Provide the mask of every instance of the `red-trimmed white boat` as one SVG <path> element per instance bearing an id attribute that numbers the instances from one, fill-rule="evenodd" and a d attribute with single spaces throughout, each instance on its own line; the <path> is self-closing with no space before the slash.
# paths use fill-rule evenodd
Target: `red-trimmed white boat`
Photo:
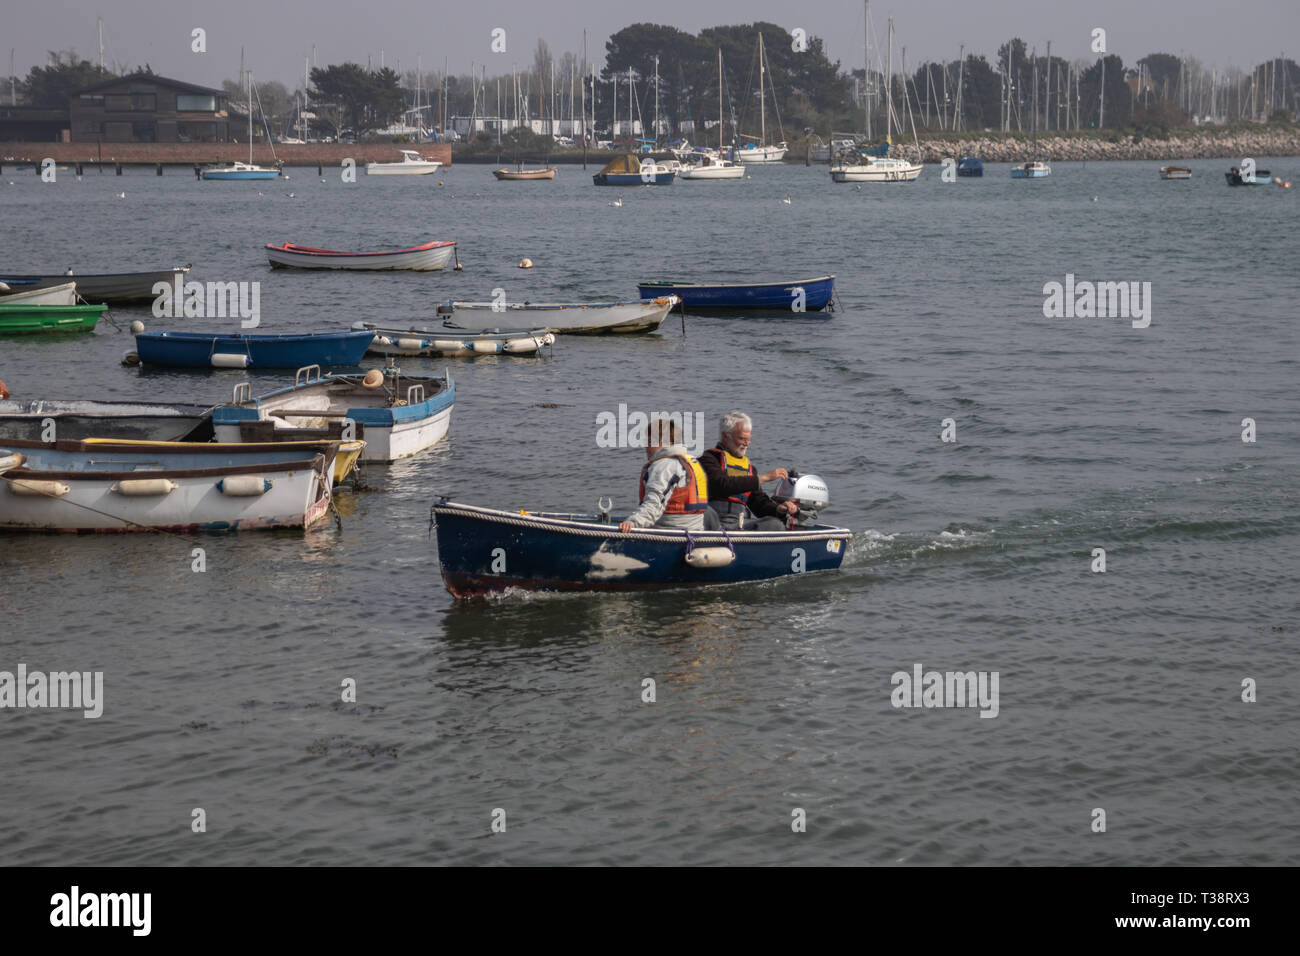
<path id="1" fill-rule="evenodd" d="M 387 270 L 437 271 L 445 269 L 455 255 L 457 244 L 453 241 L 433 241 L 402 250 L 363 252 L 352 252 L 329 250 L 288 243 L 265 245 L 271 268 L 331 269 L 368 271 Z"/>

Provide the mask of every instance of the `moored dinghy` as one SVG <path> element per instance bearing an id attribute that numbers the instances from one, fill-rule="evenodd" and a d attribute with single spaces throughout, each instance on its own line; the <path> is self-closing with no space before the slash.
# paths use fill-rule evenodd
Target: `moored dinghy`
<path id="1" fill-rule="evenodd" d="M 136 302 L 153 301 L 157 295 L 153 290 L 157 283 L 173 285 L 179 276 L 182 283 L 192 267 L 188 265 L 165 270 L 125 273 L 91 274 L 77 274 L 70 268 L 63 274 L 34 274 L 0 273 L 0 282 L 6 283 L 16 292 L 57 286 L 72 281 L 76 283 L 77 293 L 84 302 L 99 304 L 127 304 Z"/>
<path id="2" fill-rule="evenodd" d="M 650 299 L 670 293 L 681 299 L 683 308 L 689 311 L 728 310 L 818 311 L 827 307 L 832 301 L 835 275 L 826 275 L 808 279 L 784 282 L 700 283 L 677 281 L 652 281 L 639 283 L 638 288 L 643 299 Z"/>
<path id="3" fill-rule="evenodd" d="M 0 335 L 10 335 L 87 332 L 93 331 L 100 317 L 108 308 L 104 305 L 35 305 L 24 303 L 6 304 L 0 299 Z"/>
<path id="4" fill-rule="evenodd" d="M 402 356 L 457 357 L 498 354 L 515 355 L 532 355 L 554 343 L 555 336 L 545 329 L 519 330 L 495 333 L 490 332 L 453 334 L 420 328 L 401 329 L 380 327 L 374 324 L 358 321 L 351 326 L 355 330 L 371 330 L 375 337 L 367 350 L 369 354 L 388 356 Z"/>
<path id="5" fill-rule="evenodd" d="M 0 304 L 9 305 L 15 304 L 71 306 L 77 305 L 76 282 L 67 282 L 47 287 L 27 289 L 20 285 L 16 289 L 0 281 Z"/>
<path id="6" fill-rule="evenodd" d="M 0 529 L 75 532 L 119 532 L 157 530 L 180 532 L 309 527 L 325 516 L 332 496 L 331 465 L 339 447 L 337 442 L 235 445 L 205 443 L 119 442 L 104 440 L 45 442 L 5 440 L 0 443 Z"/>
<path id="7" fill-rule="evenodd" d="M 473 302 L 452 301 L 438 306 L 437 312 L 445 317 L 444 325 L 449 328 L 472 330 L 536 329 L 544 327 L 555 334 L 651 333 L 661 326 L 669 311 L 680 301 L 674 294 L 646 301 L 598 303 L 559 303 L 549 304 Z"/>
<path id="8" fill-rule="evenodd" d="M 258 437 L 248 427 L 271 422 L 275 440 L 288 441 L 317 436 L 331 425 L 353 423 L 356 438 L 365 439 L 362 461 L 389 462 L 410 456 L 433 446 L 447 434 L 455 400 L 455 386 L 451 378 L 415 378 L 402 376 L 397 369 L 371 371 L 364 376 L 323 375 L 318 366 L 299 369 L 294 384 L 253 398 L 249 382 L 235 387 L 232 403 L 214 409 L 213 424 L 217 441 L 246 441 Z"/>
<path id="9" fill-rule="evenodd" d="M 1160 180 L 1190 180 L 1192 177 L 1192 170 L 1186 167 L 1172 166 L 1162 166 L 1159 170 Z"/>
<path id="10" fill-rule="evenodd" d="M 210 437 L 210 406 L 192 404 L 135 402 L 34 400 L 23 401 L 11 400 L 0 401 L 0 439 L 13 438 L 40 440 L 53 429 L 53 435 L 63 439 L 82 439 L 92 437 L 107 437 L 140 440 L 173 441 L 187 439 L 200 441 Z"/>
<path id="11" fill-rule="evenodd" d="M 355 252 L 337 251 L 306 246 L 286 242 L 279 245 L 267 244 L 265 248 L 272 268 L 291 268 L 329 270 L 381 271 L 393 270 L 438 271 L 445 269 L 456 253 L 456 243 L 452 241 L 431 241 L 405 249 L 385 251 Z"/>
<path id="12" fill-rule="evenodd" d="M 558 591 L 627 591 L 740 583 L 839 568 L 853 537 L 849 529 L 814 525 L 791 531 L 688 532 L 657 527 L 620 533 L 616 519 L 608 516 L 544 515 L 504 511 L 455 503 L 443 499 L 431 507 L 443 580 L 450 593 L 461 598 L 514 589 Z"/>
<path id="13" fill-rule="evenodd" d="M 141 364 L 167 367 L 226 368 L 301 368 L 309 365 L 354 367 L 360 363 L 373 336 L 366 331 L 350 331 L 333 333 L 275 334 L 231 334 L 166 331 L 137 333 L 136 337 L 137 353 Z"/>

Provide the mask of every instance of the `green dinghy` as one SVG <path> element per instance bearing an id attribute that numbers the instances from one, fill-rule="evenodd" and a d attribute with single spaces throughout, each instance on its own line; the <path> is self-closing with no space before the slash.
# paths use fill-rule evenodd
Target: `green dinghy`
<path id="1" fill-rule="evenodd" d="M 107 309 L 107 305 L 74 305 L 70 306 L 5 304 L 0 299 L 0 335 L 35 334 L 88 332 L 94 329 L 100 317 Z"/>

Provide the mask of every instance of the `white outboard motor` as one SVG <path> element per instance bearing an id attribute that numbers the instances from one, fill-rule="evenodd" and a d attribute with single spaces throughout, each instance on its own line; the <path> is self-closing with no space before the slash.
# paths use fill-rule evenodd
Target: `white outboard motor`
<path id="1" fill-rule="evenodd" d="M 778 502 L 790 500 L 795 501 L 799 509 L 794 518 L 795 523 L 805 525 L 817 523 L 820 511 L 829 506 L 829 493 L 827 485 L 819 476 L 788 470 L 788 478 L 779 481 L 771 497 Z"/>

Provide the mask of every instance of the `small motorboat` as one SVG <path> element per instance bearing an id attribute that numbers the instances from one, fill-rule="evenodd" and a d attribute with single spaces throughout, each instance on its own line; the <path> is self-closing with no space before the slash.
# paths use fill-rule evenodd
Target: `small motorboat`
<path id="1" fill-rule="evenodd" d="M 1271 182 L 1271 172 L 1266 169 L 1256 169 L 1251 173 L 1244 171 L 1239 167 L 1233 167 L 1225 174 L 1227 183 L 1231 186 L 1246 186 L 1265 185 Z"/>
<path id="2" fill-rule="evenodd" d="M 402 376 L 398 369 L 373 370 L 365 375 L 323 375 L 318 365 L 298 370 L 294 384 L 253 398 L 248 381 L 235 387 L 232 402 L 213 410 L 213 426 L 217 442 L 263 440 L 264 435 L 255 431 L 258 425 L 270 423 L 275 441 L 293 441 L 325 437 L 331 426 L 342 426 L 343 438 L 364 439 L 363 462 L 389 462 L 414 455 L 434 445 L 447 434 L 455 400 L 455 386 L 451 378 L 415 378 Z"/>
<path id="3" fill-rule="evenodd" d="M 705 283 L 664 280 L 638 283 L 638 289 L 643 300 L 671 294 L 681 299 L 683 308 L 688 311 L 727 310 L 819 311 L 827 307 L 833 296 L 835 275 L 826 275 L 804 280 L 777 282 Z"/>
<path id="4" fill-rule="evenodd" d="M 402 161 L 385 163 L 377 162 L 368 162 L 365 167 L 366 175 L 426 175 L 435 172 L 444 165 L 439 161 L 425 160 L 417 151 L 402 149 Z"/>
<path id="5" fill-rule="evenodd" d="M 1172 166 L 1162 166 L 1159 170 L 1160 180 L 1190 180 L 1192 177 L 1192 170 L 1186 167 Z"/>
<path id="6" fill-rule="evenodd" d="M 107 309 L 107 305 L 35 305 L 22 302 L 15 304 L 7 304 L 0 298 L 0 335 L 12 335 L 89 332 L 94 330 L 100 317 Z"/>
<path id="7" fill-rule="evenodd" d="M 662 325 L 668 313 L 680 300 L 673 294 L 649 300 L 599 303 L 562 303 L 542 304 L 451 301 L 437 306 L 437 312 L 444 317 L 444 327 L 476 331 L 497 331 L 544 328 L 556 334 L 646 333 L 655 331 Z"/>
<path id="8" fill-rule="evenodd" d="M 351 328 L 358 330 L 365 329 L 374 332 L 374 340 L 366 351 L 370 354 L 386 356 L 460 357 L 478 355 L 531 355 L 554 343 L 556 337 L 544 328 L 496 333 L 486 332 L 455 335 L 421 328 L 398 329 L 382 327 L 358 320 Z"/>
<path id="9" fill-rule="evenodd" d="M 143 332 L 136 335 L 136 352 L 141 363 L 148 366 L 206 368 L 302 368 L 309 365 L 354 367 L 359 365 L 373 337 L 368 331 L 350 331 L 342 332 L 293 334 L 231 334 L 169 331 Z"/>
<path id="10" fill-rule="evenodd" d="M 178 276 L 183 280 L 192 267 L 188 265 L 165 270 L 127 273 L 95 274 L 77 274 L 70 268 L 63 274 L 0 274 L 0 281 L 10 286 L 13 291 L 25 291 L 55 287 L 72 281 L 76 283 L 77 293 L 84 302 L 100 304 L 127 304 L 154 300 L 157 294 L 153 288 L 160 282 L 172 286 Z"/>
<path id="11" fill-rule="evenodd" d="M 1031 161 L 1026 163 L 1013 165 L 1010 171 L 1011 179 L 1035 179 L 1048 177 L 1051 173 L 1051 166 L 1045 161 Z"/>
<path id="12" fill-rule="evenodd" d="M 984 166 L 981 159 L 977 157 L 964 157 L 957 163 L 956 174 L 961 177 L 982 177 L 984 173 Z"/>
<path id="13" fill-rule="evenodd" d="M 18 285 L 18 291 L 0 281 L 0 304 L 11 305 L 15 304 L 72 306 L 77 304 L 76 282 L 68 282 L 41 288 L 26 288 Z"/>
<path id="14" fill-rule="evenodd" d="M 498 181 L 517 181 L 554 180 L 556 173 L 556 167 L 548 167 L 529 169 L 520 168 L 514 170 L 502 168 L 491 171 Z"/>
<path id="15" fill-rule="evenodd" d="M 649 157 L 642 157 L 635 154 L 623 154 L 613 159 L 599 172 L 593 175 L 594 184 L 602 186 L 671 185 L 676 175 L 675 170 Z"/>
<path id="16" fill-rule="evenodd" d="M 537 513 L 499 510 L 451 502 L 444 498 L 431 507 L 443 582 L 454 597 L 465 598 L 513 589 L 580 592 L 627 591 L 733 584 L 839 569 L 854 536 L 848 528 L 806 524 L 790 531 L 688 531 L 653 527 L 620 533 L 618 516 Z"/>
<path id="17" fill-rule="evenodd" d="M 339 442 L 308 442 L 233 445 L 212 443 L 132 442 L 97 439 L 45 442 L 6 439 L 0 442 L 0 528 L 11 530 L 77 532 L 127 532 L 153 530 L 187 532 L 309 527 L 326 516 L 332 492 L 332 463 L 339 450 Z"/>
<path id="18" fill-rule="evenodd" d="M 293 243 L 267 244 L 265 248 L 272 268 L 289 268 L 335 270 L 379 271 L 396 270 L 421 271 L 437 271 L 445 269 L 456 255 L 456 243 L 452 241 L 431 241 L 409 248 L 389 251 L 355 252 L 338 251 L 305 246 Z"/>

